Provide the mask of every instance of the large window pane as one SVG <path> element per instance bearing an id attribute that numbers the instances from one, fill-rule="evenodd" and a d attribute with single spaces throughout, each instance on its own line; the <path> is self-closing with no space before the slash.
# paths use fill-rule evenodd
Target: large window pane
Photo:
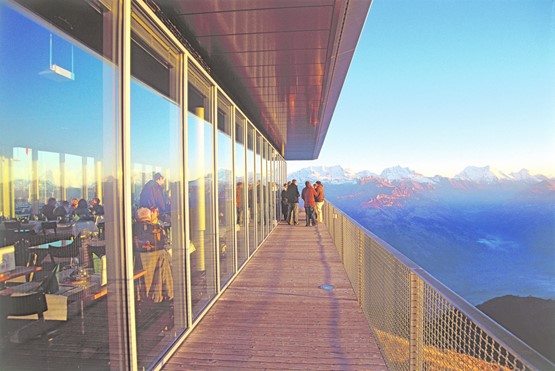
<path id="1" fill-rule="evenodd" d="M 140 15 L 136 14 L 132 22 L 131 69 L 133 77 L 131 88 L 131 148 L 133 221 L 132 226 L 133 240 L 134 274 L 139 284 L 135 299 L 135 325 L 137 342 L 138 368 L 148 368 L 163 349 L 170 345 L 186 327 L 185 264 L 185 245 L 180 234 L 183 208 L 181 200 L 182 186 L 182 150 L 180 115 L 180 108 L 177 102 L 178 56 L 163 39 L 162 35 L 156 33 L 155 28 L 148 28 L 148 19 L 136 23 Z"/>
<path id="2" fill-rule="evenodd" d="M 188 89 L 188 107 L 189 111 L 187 129 L 187 151 L 189 210 L 189 220 L 191 276 L 191 285 L 192 307 L 194 317 L 198 316 L 202 310 L 216 294 L 217 290 L 215 265 L 216 261 L 214 214 L 214 197 L 213 190 L 214 176 L 213 172 L 214 164 L 214 146 L 213 127 L 209 115 L 210 111 L 209 88 L 190 67 L 190 81 Z"/>
<path id="3" fill-rule="evenodd" d="M 183 256 L 184 247 L 173 231 L 181 226 L 175 225 L 176 215 L 180 208 L 174 197 L 179 189 L 179 113 L 178 106 L 152 89 L 134 81 L 131 90 L 131 117 L 132 121 L 131 140 L 131 157 L 133 165 L 133 191 L 132 195 L 134 215 L 133 224 L 134 271 L 144 279 L 144 286 L 137 291 L 135 317 L 137 337 L 138 363 L 140 367 L 147 367 L 154 359 L 156 352 L 169 344 L 174 338 L 175 334 L 185 327 L 181 318 L 174 313 L 174 299 L 184 297 L 184 284 L 179 279 L 179 271 L 184 266 L 179 258 Z M 175 303 L 184 306 L 184 299 L 175 301 Z"/>
<path id="4" fill-rule="evenodd" d="M 231 116 L 231 106 L 229 102 L 220 96 L 218 106 L 219 106 L 217 120 L 218 127 L 217 136 L 217 147 L 218 155 L 217 159 L 218 199 L 218 214 L 219 236 L 218 247 L 220 262 L 220 286 L 224 286 L 231 277 L 235 271 L 234 254 L 234 240 L 235 216 L 233 204 L 233 176 L 232 159 Z"/>
<path id="5" fill-rule="evenodd" d="M 270 194 L 269 181 L 268 156 L 268 145 L 263 138 L 262 143 L 262 174 L 263 206 L 264 204 L 263 214 L 264 237 L 268 236 L 270 223 L 269 224 L 270 219 L 269 217 L 270 207 L 269 192 Z"/>
<path id="6" fill-rule="evenodd" d="M 254 153 L 255 143 L 255 133 L 253 128 L 249 124 L 247 131 L 247 190 L 247 208 L 249 239 L 248 237 L 249 245 L 249 256 L 255 251 L 257 245 L 256 238 L 255 208 L 255 194 L 256 190 L 255 183 L 255 157 Z"/>
<path id="7" fill-rule="evenodd" d="M 108 8 L 101 14 L 84 1 L 72 1 L 69 14 L 59 2 L 37 2 L 21 1 L 28 9 L 0 1 L 0 125 L 0 209 L 3 217 L 22 224 L 23 233 L 6 230 L 7 222 L 0 226 L 0 251 L 14 256 L 14 263 L 35 271 L 3 284 L 16 293 L 5 292 L 1 295 L 0 368 L 8 370 L 29 369 L 51 370 L 72 369 L 107 369 L 127 364 L 127 344 L 122 342 L 127 332 L 116 296 L 115 284 L 123 280 L 115 262 L 120 253 L 122 224 L 114 216 L 121 208 L 117 193 L 120 173 L 116 159 L 121 148 L 115 103 L 116 69 L 111 63 L 113 39 L 111 14 Z M 45 303 L 44 320 L 39 318 L 40 307 L 33 308 L 28 304 L 17 307 L 18 294 L 37 288 L 42 282 L 48 294 L 35 293 L 38 303 Z M 69 204 L 72 198 L 80 199 L 85 214 L 78 214 Z M 34 317 L 22 319 L 22 310 L 34 312 Z M 44 214 L 53 219 L 49 222 L 39 220 Z M 93 198 L 101 204 L 92 209 Z M 57 26 L 63 27 L 67 33 L 57 30 Z"/>
<path id="8" fill-rule="evenodd" d="M 255 141 L 256 149 L 255 163 L 256 169 L 255 178 L 256 176 L 256 194 L 255 198 L 256 208 L 256 235 L 257 247 L 262 242 L 264 235 L 264 227 L 263 223 L 265 206 L 264 201 L 263 191 L 264 191 L 262 175 L 263 162 L 262 159 L 262 138 L 259 133 L 256 133 Z"/>
<path id="9" fill-rule="evenodd" d="M 245 161 L 245 152 L 246 148 L 245 143 L 245 120 L 243 116 L 237 113 L 235 123 L 235 136 L 236 140 L 235 147 L 235 154 L 236 210 L 236 223 L 238 266 L 242 266 L 248 257 L 247 234 L 247 228 L 246 230 L 247 220 L 246 211 L 247 205 L 246 201 L 247 193 Z"/>

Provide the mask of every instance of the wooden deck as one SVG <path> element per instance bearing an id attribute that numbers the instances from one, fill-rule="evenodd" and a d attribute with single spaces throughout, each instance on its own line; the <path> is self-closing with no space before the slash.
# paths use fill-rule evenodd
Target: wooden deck
<path id="1" fill-rule="evenodd" d="M 305 227 L 305 220 L 300 220 L 299 226 L 280 224 L 273 232 L 257 253 L 165 366 L 165 370 L 185 369 L 270 370 L 386 370 L 385 364 L 357 301 L 332 240 L 325 226 Z M 336 286 L 331 292 L 319 287 L 324 284 Z"/>

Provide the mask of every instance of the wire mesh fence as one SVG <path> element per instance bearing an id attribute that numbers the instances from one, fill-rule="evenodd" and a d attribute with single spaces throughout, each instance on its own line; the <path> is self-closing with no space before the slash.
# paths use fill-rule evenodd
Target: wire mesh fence
<path id="1" fill-rule="evenodd" d="M 326 202 L 324 216 L 324 221 L 341 256 L 346 271 L 363 310 L 389 368 L 395 370 L 555 370 L 555 365 L 486 316 L 392 247 Z"/>

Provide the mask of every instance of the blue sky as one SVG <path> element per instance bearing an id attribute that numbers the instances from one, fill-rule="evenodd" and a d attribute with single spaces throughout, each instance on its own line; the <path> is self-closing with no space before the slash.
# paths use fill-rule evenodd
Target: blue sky
<path id="1" fill-rule="evenodd" d="M 375 0 L 372 5 L 319 158 L 314 161 L 288 161 L 288 172 L 307 166 L 340 165 L 357 171 L 368 170 L 379 173 L 386 167 L 401 165 L 430 176 L 438 174 L 452 177 L 469 165 L 478 166 L 490 165 L 508 173 L 527 168 L 532 172 L 555 176 L 555 6 L 553 0 L 426 0 L 416 1 L 394 0 Z"/>

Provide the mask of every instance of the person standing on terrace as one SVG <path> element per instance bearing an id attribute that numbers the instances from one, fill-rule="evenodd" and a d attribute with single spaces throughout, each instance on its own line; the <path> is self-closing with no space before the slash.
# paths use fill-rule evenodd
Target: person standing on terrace
<path id="1" fill-rule="evenodd" d="M 304 202 L 304 206 L 306 214 L 306 226 L 316 226 L 316 218 L 314 212 L 316 192 L 312 185 L 309 181 L 305 181 L 305 186 L 302 191 L 301 196 Z"/>
<path id="2" fill-rule="evenodd" d="M 315 203 L 316 204 L 315 209 L 316 216 L 318 223 L 323 223 L 322 208 L 324 204 L 324 187 L 320 180 L 317 180 L 314 188 L 316 192 Z"/>
<path id="3" fill-rule="evenodd" d="M 283 184 L 283 188 L 280 195 L 281 199 L 281 203 L 283 218 L 283 220 L 287 221 L 289 219 L 287 218 L 288 214 L 289 204 L 287 198 L 287 189 L 290 182 Z"/>
<path id="4" fill-rule="evenodd" d="M 299 198 L 300 194 L 296 182 L 294 178 L 288 186 L 287 191 L 287 198 L 289 206 L 288 209 L 288 213 L 287 220 L 288 224 L 292 224 L 297 225 L 298 223 L 298 206 Z"/>

